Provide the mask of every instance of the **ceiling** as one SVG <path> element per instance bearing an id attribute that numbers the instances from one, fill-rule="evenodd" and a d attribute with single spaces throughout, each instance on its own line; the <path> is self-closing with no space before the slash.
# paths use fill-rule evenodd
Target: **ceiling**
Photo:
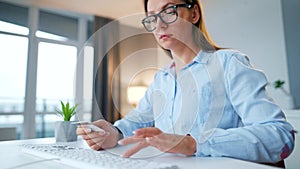
<path id="1" fill-rule="evenodd" d="M 3 1 L 11 2 L 28 6 L 32 6 L 39 7 L 44 9 L 57 10 L 68 11 L 85 14 L 92 15 L 107 17 L 114 19 L 122 18 L 127 17 L 133 15 L 142 15 L 144 11 L 143 10 L 143 0 L 0 0 Z M 127 24 L 135 26 L 140 23 L 135 21 L 133 22 L 127 21 L 126 20 Z"/>

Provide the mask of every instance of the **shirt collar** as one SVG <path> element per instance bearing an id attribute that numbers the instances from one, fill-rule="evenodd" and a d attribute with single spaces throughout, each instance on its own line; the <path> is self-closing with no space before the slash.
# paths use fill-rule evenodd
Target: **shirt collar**
<path id="1" fill-rule="evenodd" d="M 165 76 L 169 74 L 174 74 L 175 62 L 173 61 L 172 60 L 171 64 L 170 64 L 166 67 L 163 69 L 162 68 L 163 73 Z"/>
<path id="2" fill-rule="evenodd" d="M 200 50 L 200 51 L 194 59 L 194 63 L 195 62 L 202 64 L 207 64 L 212 54 L 212 52 L 207 52 Z"/>
<path id="3" fill-rule="evenodd" d="M 200 51 L 196 56 L 191 63 L 186 66 L 186 67 L 190 67 L 192 65 L 196 63 L 205 64 L 207 64 L 212 54 L 212 52 L 207 52 L 200 50 Z M 175 64 L 173 60 L 172 63 L 164 69 L 163 68 L 164 75 L 172 74 L 174 72 L 174 68 Z"/>

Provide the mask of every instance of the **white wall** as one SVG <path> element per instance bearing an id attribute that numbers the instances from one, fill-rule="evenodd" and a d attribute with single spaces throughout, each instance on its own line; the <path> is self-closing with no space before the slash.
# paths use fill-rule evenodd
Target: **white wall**
<path id="1" fill-rule="evenodd" d="M 203 9 L 207 28 L 213 39 L 222 47 L 235 48 L 248 55 L 252 61 L 253 64 L 256 68 L 261 69 L 265 72 L 269 81 L 274 81 L 280 79 L 287 81 L 285 87 L 288 91 L 289 84 L 285 44 L 284 35 L 284 28 L 283 24 L 281 0 L 202 0 Z M 280 97 L 281 93 L 269 87 L 269 91 L 272 97 L 280 104 Z"/>
<path id="2" fill-rule="evenodd" d="M 285 34 L 286 46 L 287 55 L 288 69 L 290 86 L 290 90 L 294 97 L 295 97 L 296 107 L 296 108 L 300 109 L 300 82 L 299 78 L 300 66 L 299 68 L 300 60 L 299 54 L 300 52 L 300 31 L 299 33 L 300 27 L 299 17 L 300 15 L 300 1 L 298 0 L 290 0 L 286 1 L 282 0 L 282 3 L 284 23 Z"/>

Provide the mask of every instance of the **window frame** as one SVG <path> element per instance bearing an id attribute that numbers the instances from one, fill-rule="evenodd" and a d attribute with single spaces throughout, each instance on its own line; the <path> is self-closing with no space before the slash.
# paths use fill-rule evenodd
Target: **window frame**
<path id="1" fill-rule="evenodd" d="M 78 19 L 78 25 L 77 40 L 71 40 L 61 41 L 50 39 L 42 38 L 36 36 L 36 31 L 38 30 L 39 14 L 41 10 L 45 11 L 46 9 L 35 7 L 28 7 L 28 21 L 29 35 L 19 35 L 14 33 L 4 32 L 0 31 L 1 34 L 5 34 L 24 37 L 28 37 L 28 47 L 27 64 L 25 93 L 24 106 L 24 112 L 11 112 L 7 113 L 3 112 L 0 112 L 0 116 L 23 115 L 23 126 L 21 135 L 21 139 L 27 139 L 36 138 L 36 116 L 42 114 L 46 115 L 51 114 L 55 114 L 55 112 L 37 112 L 36 107 L 36 98 L 37 76 L 38 44 L 42 42 L 73 46 L 77 48 L 76 80 L 75 91 L 75 102 L 79 103 L 83 102 L 83 93 L 84 65 L 84 60 L 83 56 L 79 56 L 81 51 L 86 44 L 85 44 L 88 38 L 88 21 L 91 20 L 91 17 L 83 14 L 79 14 L 75 13 L 49 10 L 49 12 L 65 16 L 70 16 L 74 17 Z M 83 117 L 83 113 L 92 113 L 90 112 L 82 112 L 79 116 Z M 24 6 L 21 3 L 20 6 Z"/>

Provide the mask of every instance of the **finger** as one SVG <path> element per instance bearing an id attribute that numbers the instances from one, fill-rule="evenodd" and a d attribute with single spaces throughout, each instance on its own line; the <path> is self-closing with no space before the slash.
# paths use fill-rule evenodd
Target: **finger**
<path id="1" fill-rule="evenodd" d="M 142 142 L 137 143 L 134 147 L 125 152 L 122 156 L 122 157 L 127 158 L 128 158 L 142 149 L 148 146 L 148 143 L 146 141 L 142 141 Z"/>
<path id="2" fill-rule="evenodd" d="M 102 149 L 102 145 L 104 141 L 103 139 L 100 143 L 99 140 L 97 143 L 92 140 L 88 140 L 86 141 L 90 148 L 94 149 L 92 150 L 97 150 Z"/>
<path id="3" fill-rule="evenodd" d="M 180 142 L 185 138 L 181 136 L 174 136 L 166 134 L 162 135 L 160 135 L 152 137 L 148 137 L 145 139 L 147 143 L 151 146 L 155 147 L 160 150 L 164 152 L 176 152 L 180 147 L 177 146 L 181 143 Z"/>
<path id="4" fill-rule="evenodd" d="M 76 134 L 79 135 L 85 135 L 91 133 L 92 131 L 90 128 L 78 126 L 76 130 Z"/>
<path id="5" fill-rule="evenodd" d="M 97 151 L 102 149 L 102 148 L 99 144 L 95 144 L 89 147 L 93 148 L 92 149 Z"/>
<path id="6" fill-rule="evenodd" d="M 144 138 L 132 137 L 127 137 L 129 138 L 125 138 L 118 141 L 118 144 L 121 145 L 125 145 L 141 142 L 146 140 Z"/>
<path id="7" fill-rule="evenodd" d="M 108 132 L 104 132 L 106 133 L 100 132 L 93 132 L 83 135 L 82 136 L 83 139 L 86 140 L 94 139 L 99 138 L 105 138 L 109 136 L 111 134 Z"/>
<path id="8" fill-rule="evenodd" d="M 93 124 L 103 129 L 107 128 L 108 127 L 112 126 L 111 123 L 108 122 L 102 119 L 96 121 L 94 121 Z"/>
<path id="9" fill-rule="evenodd" d="M 96 150 L 100 150 L 98 149 L 102 148 L 103 143 L 104 143 L 107 138 L 105 137 L 98 137 L 91 139 L 87 139 L 86 141 L 89 146 L 93 149 Z"/>
<path id="10" fill-rule="evenodd" d="M 89 145 L 97 144 L 98 143 L 102 144 L 102 141 L 103 143 L 106 138 L 104 137 L 95 137 L 93 138 L 87 138 L 86 140 Z"/>
<path id="11" fill-rule="evenodd" d="M 160 150 L 164 152 L 166 152 L 171 149 L 172 145 L 164 145 L 160 138 L 156 137 L 146 137 L 145 139 L 147 143 L 151 146 L 155 147 Z"/>
<path id="12" fill-rule="evenodd" d="M 148 128 L 144 128 L 136 130 L 135 129 L 135 133 L 134 131 L 135 136 L 140 137 L 150 137 L 161 134 L 162 133 L 158 128 L 154 127 L 146 127 Z"/>

